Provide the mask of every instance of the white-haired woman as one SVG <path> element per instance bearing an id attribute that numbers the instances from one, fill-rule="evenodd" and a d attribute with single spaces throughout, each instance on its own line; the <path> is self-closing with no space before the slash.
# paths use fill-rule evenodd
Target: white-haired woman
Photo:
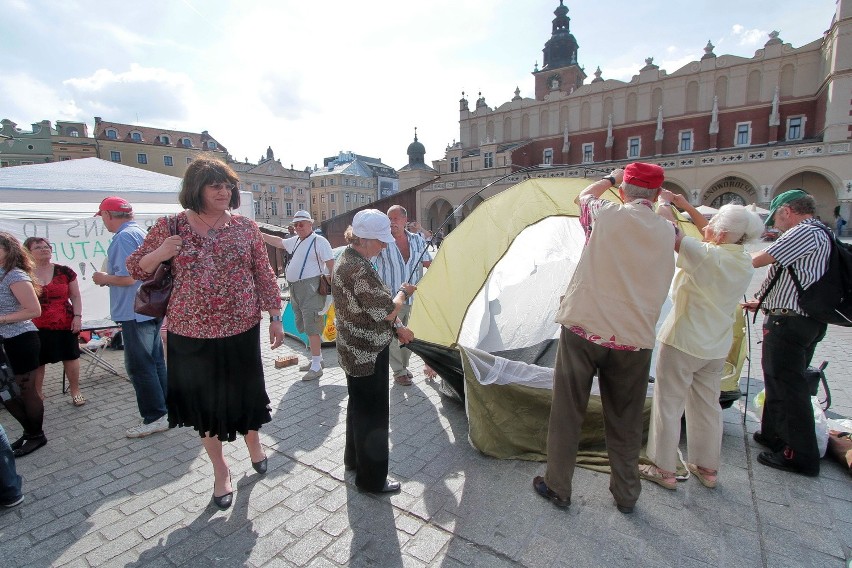
<path id="1" fill-rule="evenodd" d="M 709 223 L 683 196 L 663 190 L 660 197 L 662 215 L 670 214 L 668 202 L 689 213 L 703 235 L 703 241 L 679 234 L 674 248 L 678 253 L 677 265 L 680 269 L 673 282 L 673 306 L 657 336 L 660 343 L 656 368 L 656 378 L 647 455 L 655 465 L 640 465 L 640 477 L 670 489 L 676 489 L 675 473 L 682 415 L 686 412 L 688 458 L 687 467 L 705 487 L 716 487 L 720 460 L 722 433 L 722 415 L 719 402 L 721 374 L 732 342 L 735 311 L 752 278 L 753 272 L 751 257 L 745 250 L 744 243 L 759 238 L 763 230 L 761 218 L 740 205 L 724 205 Z"/>

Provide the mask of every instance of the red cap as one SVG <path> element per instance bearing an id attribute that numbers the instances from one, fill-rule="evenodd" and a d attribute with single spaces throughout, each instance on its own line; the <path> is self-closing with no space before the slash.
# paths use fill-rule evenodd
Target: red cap
<path id="1" fill-rule="evenodd" d="M 112 196 L 104 199 L 100 204 L 98 212 L 93 215 L 96 216 L 100 216 L 102 211 L 119 212 L 132 213 L 132 206 L 124 199 L 116 196 Z"/>
<path id="2" fill-rule="evenodd" d="M 623 182 L 629 184 L 648 189 L 660 189 L 664 180 L 664 171 L 662 167 L 652 164 L 636 162 L 627 165 L 624 171 Z"/>

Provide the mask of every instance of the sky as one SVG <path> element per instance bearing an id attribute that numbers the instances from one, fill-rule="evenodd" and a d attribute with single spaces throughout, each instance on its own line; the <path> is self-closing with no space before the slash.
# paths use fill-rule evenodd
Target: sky
<path id="1" fill-rule="evenodd" d="M 516 86 L 522 97 L 534 97 L 533 65 L 541 64 L 543 44 L 550 38 L 557 0 L 256 0 L 0 0 L 0 118 L 8 118 L 25 130 L 42 119 L 87 121 L 91 135 L 96 115 L 108 121 L 196 132 L 206 130 L 238 160 L 257 161 L 270 146 L 283 165 L 303 169 L 345 150 L 374 157 L 397 169 L 407 164 L 406 150 L 416 131 L 426 150 L 426 163 L 443 158 L 446 147 L 459 138 L 458 102 L 465 91 L 472 107 L 480 92 L 492 109 L 512 99 Z M 797 48 L 822 38 L 836 10 L 835 0 L 811 0 L 804 9 L 801 0 L 589 1 L 566 0 L 571 31 L 579 43 L 578 60 L 590 79 L 599 65 L 604 79 L 631 80 L 649 57 L 670 74 L 701 56 L 708 39 L 715 45 L 715 53 L 751 57 L 768 39 L 768 33 L 777 29 L 782 40 Z"/>

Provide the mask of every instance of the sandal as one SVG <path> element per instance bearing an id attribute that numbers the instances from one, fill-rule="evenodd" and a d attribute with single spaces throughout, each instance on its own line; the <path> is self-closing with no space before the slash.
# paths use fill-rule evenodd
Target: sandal
<path id="1" fill-rule="evenodd" d="M 674 473 L 664 471 L 653 465 L 647 464 L 639 464 L 639 472 L 640 478 L 653 482 L 669 490 L 676 490 L 677 486 L 677 481 Z"/>
<path id="2" fill-rule="evenodd" d="M 695 465 L 697 464 L 688 463 L 687 467 L 690 472 L 696 476 L 696 477 L 702 485 L 708 488 L 715 488 L 717 484 L 717 477 L 718 473 L 716 470 L 712 470 Z"/>
<path id="3" fill-rule="evenodd" d="M 83 406 L 86 402 L 86 401 L 85 397 L 81 394 L 77 395 L 72 395 L 72 402 L 73 406 L 78 407 Z"/>
<path id="4" fill-rule="evenodd" d="M 407 373 L 403 375 L 395 376 L 394 378 L 394 382 L 399 385 L 404 386 L 409 386 L 413 384 L 413 382 Z"/>

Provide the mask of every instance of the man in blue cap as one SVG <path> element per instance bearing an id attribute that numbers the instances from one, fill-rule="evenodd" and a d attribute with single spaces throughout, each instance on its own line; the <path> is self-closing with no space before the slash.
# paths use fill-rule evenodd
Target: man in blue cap
<path id="1" fill-rule="evenodd" d="M 772 468 L 812 476 L 819 475 L 819 459 L 810 394 L 804 374 L 810 363 L 817 345 L 825 335 L 827 325 L 808 317 L 799 305 L 797 290 L 787 267 L 792 267 L 804 290 L 821 278 L 827 269 L 831 243 L 821 223 L 815 217 L 815 200 L 802 189 L 793 189 L 780 194 L 772 200 L 766 225 L 780 230 L 783 234 L 766 249 L 752 255 L 754 268 L 772 265 L 755 299 L 745 303 L 744 308 L 755 311 L 759 306 L 764 314 L 762 353 L 762 362 L 766 395 L 760 431 L 754 433 L 754 439 L 769 450 L 759 454 L 757 461 Z M 771 285 L 779 270 L 777 283 Z"/>

